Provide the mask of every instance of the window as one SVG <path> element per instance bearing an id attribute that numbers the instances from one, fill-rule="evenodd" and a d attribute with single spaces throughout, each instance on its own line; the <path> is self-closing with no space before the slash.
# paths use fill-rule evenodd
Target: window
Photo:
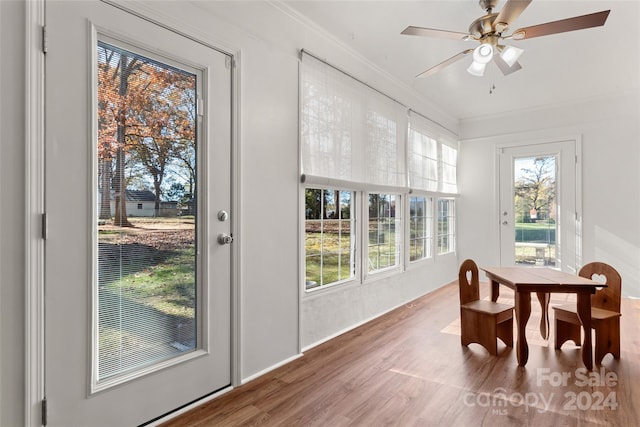
<path id="1" fill-rule="evenodd" d="M 432 198 L 423 196 L 411 196 L 409 203 L 409 253 L 410 261 L 416 261 L 432 257 L 433 229 Z"/>
<path id="2" fill-rule="evenodd" d="M 353 195 L 351 191 L 328 189 L 318 189 L 306 188 L 305 193 L 305 286 L 307 290 L 344 281 L 353 278 L 355 273 L 354 247 L 355 241 L 352 220 Z"/>
<path id="3" fill-rule="evenodd" d="M 373 193 L 369 194 L 368 235 L 368 269 L 369 273 L 374 273 L 386 269 L 398 266 L 400 261 L 401 224 L 398 210 L 400 197 L 395 194 L 387 194 Z"/>
<path id="4" fill-rule="evenodd" d="M 433 235 L 434 231 L 432 197 L 455 195 L 457 191 L 457 146 L 454 135 L 418 113 L 410 111 L 410 119 L 408 147 L 409 167 L 409 181 L 412 194 L 409 204 L 409 217 L 410 221 L 409 232 L 409 262 L 432 257 Z M 455 252 L 455 198 L 438 198 L 436 234 L 437 244 L 436 254 L 440 255 Z"/>
<path id="5" fill-rule="evenodd" d="M 438 199 L 438 230 L 437 234 L 438 252 L 439 255 L 455 252 L 456 248 L 455 244 L 456 238 L 455 213 L 455 199 Z"/>
<path id="6" fill-rule="evenodd" d="M 147 218 L 133 216 L 127 209 L 142 210 L 144 203 L 129 204 L 127 198 L 134 180 L 155 189 L 155 207 L 169 191 L 168 177 L 187 177 L 194 191 L 198 182 L 197 175 L 189 175 L 196 167 L 195 151 L 198 145 L 196 122 L 196 94 L 202 84 L 199 72 L 186 71 L 131 51 L 100 41 L 97 47 L 97 108 L 98 128 L 96 156 L 99 209 L 99 221 L 95 230 L 97 248 L 96 321 L 92 328 L 97 332 L 93 351 L 97 382 L 110 381 L 193 350 L 198 346 L 197 312 L 199 305 L 197 267 L 200 242 L 196 242 L 196 226 L 201 222 L 197 215 L 186 218 L 164 216 L 154 222 L 161 230 L 150 227 Z"/>
<path id="7" fill-rule="evenodd" d="M 305 289 L 309 291 L 340 283 L 364 281 L 383 272 L 399 272 L 409 263 L 455 251 L 455 217 L 453 197 L 457 191 L 456 177 L 457 145 L 455 135 L 421 115 L 334 67 L 303 51 L 300 76 L 300 132 L 301 173 L 305 197 L 304 209 L 305 223 Z M 437 197 L 442 197 L 447 210 L 438 203 L 438 225 L 434 222 Z"/>

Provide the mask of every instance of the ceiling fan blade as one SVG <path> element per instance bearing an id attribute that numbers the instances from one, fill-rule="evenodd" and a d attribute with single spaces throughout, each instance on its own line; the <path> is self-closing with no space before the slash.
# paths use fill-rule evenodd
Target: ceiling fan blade
<path id="1" fill-rule="evenodd" d="M 522 69 L 522 67 L 519 62 L 516 61 L 511 67 L 507 64 L 505 60 L 499 55 L 495 55 L 494 60 L 496 64 L 503 74 L 504 75 L 506 76 L 521 69 Z"/>
<path id="2" fill-rule="evenodd" d="M 413 35 L 427 37 L 447 38 L 448 39 L 463 40 L 468 37 L 468 33 L 455 32 L 453 31 L 441 30 L 421 27 L 409 26 L 401 32 L 401 34 L 408 35 Z"/>
<path id="3" fill-rule="evenodd" d="M 609 10 L 599 12 L 547 23 L 532 26 L 519 29 L 514 32 L 511 37 L 517 40 L 543 36 L 595 27 L 604 25 L 611 10 Z"/>
<path id="4" fill-rule="evenodd" d="M 474 50 L 472 49 L 467 49 L 433 67 L 430 68 L 415 77 L 418 78 L 422 78 L 434 74 L 444 68 L 456 62 L 461 59 L 468 54 Z"/>
<path id="5" fill-rule="evenodd" d="M 508 27 L 511 23 L 515 21 L 528 6 L 532 0 L 508 0 L 494 21 L 494 25 L 501 24 L 502 28 Z"/>

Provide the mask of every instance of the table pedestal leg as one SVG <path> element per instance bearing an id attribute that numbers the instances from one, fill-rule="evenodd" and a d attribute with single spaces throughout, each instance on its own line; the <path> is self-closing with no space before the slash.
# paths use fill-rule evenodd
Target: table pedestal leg
<path id="1" fill-rule="evenodd" d="M 516 352 L 518 364 L 520 366 L 525 366 L 528 359 L 528 346 L 526 336 L 526 325 L 530 316 L 531 310 L 531 297 L 530 292 L 520 291 L 515 291 L 515 311 L 517 326 L 517 331 Z"/>
<path id="2" fill-rule="evenodd" d="M 548 339 L 549 329 L 549 314 L 548 309 L 550 297 L 550 293 L 541 292 L 537 292 L 537 296 L 542 310 L 542 314 L 540 324 L 540 332 L 543 339 Z"/>
<path id="3" fill-rule="evenodd" d="M 584 340 L 582 346 L 582 357 L 584 365 L 588 370 L 592 370 L 593 366 L 592 357 L 591 321 L 591 307 L 590 294 L 586 293 L 577 293 L 577 310 L 578 316 L 582 324 L 584 333 Z"/>

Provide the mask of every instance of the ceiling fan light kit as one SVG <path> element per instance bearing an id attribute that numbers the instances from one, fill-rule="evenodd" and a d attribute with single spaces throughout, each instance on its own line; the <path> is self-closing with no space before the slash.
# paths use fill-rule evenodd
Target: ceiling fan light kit
<path id="1" fill-rule="evenodd" d="M 494 49 L 492 45 L 488 43 L 483 43 L 474 49 L 473 54 L 473 61 L 467 71 L 471 74 L 475 76 L 483 76 L 487 65 L 493 58 L 494 53 Z"/>
<path id="2" fill-rule="evenodd" d="M 473 61 L 467 70 L 468 73 L 475 76 L 482 77 L 486 68 L 486 64 L 480 63 Z"/>
<path id="3" fill-rule="evenodd" d="M 523 54 L 524 50 L 513 46 L 507 46 L 500 44 L 501 40 L 520 40 L 601 26 L 605 24 L 610 10 L 603 11 L 527 27 L 515 30 L 509 35 L 505 34 L 511 25 L 529 5 L 533 0 L 508 0 L 498 14 L 492 12 L 500 0 L 479 0 L 480 7 L 486 11 L 485 15 L 473 21 L 469 27 L 468 34 L 451 31 L 409 26 L 401 34 L 428 37 L 443 38 L 468 41 L 473 40 L 481 44 L 474 49 L 467 49 L 440 63 L 420 73 L 417 77 L 425 77 L 433 74 L 465 57 L 468 53 L 473 52 L 473 61 L 467 70 L 471 74 L 475 76 L 483 76 L 486 67 L 492 60 L 505 76 L 523 68 L 518 62 L 519 57 Z"/>
<path id="4" fill-rule="evenodd" d="M 487 43 L 483 43 L 474 49 L 473 56 L 474 61 L 482 64 L 486 64 L 490 62 L 493 57 L 494 50 L 492 46 Z"/>
<path id="5" fill-rule="evenodd" d="M 524 51 L 525 50 L 512 46 L 498 46 L 498 50 L 500 51 L 500 55 L 505 62 L 511 67 L 515 64 Z"/>

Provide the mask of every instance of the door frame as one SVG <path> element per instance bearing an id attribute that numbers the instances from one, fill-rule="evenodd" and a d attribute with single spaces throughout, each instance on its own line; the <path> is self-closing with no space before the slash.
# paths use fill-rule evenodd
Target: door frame
<path id="1" fill-rule="evenodd" d="M 24 418 L 25 426 L 40 426 L 44 424 L 43 410 L 45 395 L 45 245 L 47 226 L 45 207 L 45 71 L 46 40 L 45 0 L 25 1 L 25 76 L 25 191 L 25 329 L 25 369 Z M 231 248 L 231 389 L 241 384 L 241 298 L 240 262 L 241 244 L 241 193 L 240 104 L 240 67 L 241 49 L 216 39 L 212 43 L 204 40 L 212 38 L 197 32 L 169 16 L 142 4 L 122 4 L 116 0 L 100 0 L 106 3 L 231 57 L 231 206 L 234 213 L 230 228 L 235 241 Z M 223 390 L 184 407 L 169 416 L 174 416 L 215 397 L 228 390 Z"/>
<path id="2" fill-rule="evenodd" d="M 496 138 L 495 151 L 495 158 L 494 219 L 499 231 L 501 231 L 501 199 L 500 170 L 502 151 L 505 149 L 566 142 L 573 141 L 575 152 L 575 174 L 574 178 L 575 186 L 575 213 L 572 226 L 575 234 L 575 258 L 567 262 L 563 262 L 562 268 L 568 265 L 569 271 L 577 273 L 582 263 L 582 165 L 582 136 L 577 133 L 560 133 L 556 131 L 544 131 L 535 133 L 503 135 Z M 502 238 L 498 237 L 497 251 L 498 259 L 502 260 Z"/>

